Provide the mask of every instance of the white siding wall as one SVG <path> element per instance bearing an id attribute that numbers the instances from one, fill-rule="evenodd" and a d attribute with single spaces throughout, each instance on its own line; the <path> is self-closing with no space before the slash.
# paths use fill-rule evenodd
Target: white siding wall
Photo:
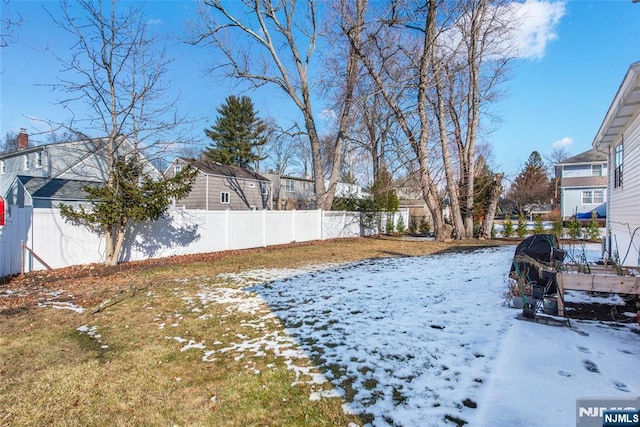
<path id="1" fill-rule="evenodd" d="M 618 252 L 621 260 L 627 265 L 638 266 L 640 262 L 639 256 L 640 246 L 640 115 L 636 117 L 624 134 L 623 173 L 623 184 L 621 188 L 614 188 L 613 181 L 615 173 L 609 174 L 609 185 L 608 226 L 611 231 L 611 249 Z M 613 163 L 615 144 L 610 147 L 610 167 L 616 167 Z M 624 258 L 628 251 L 626 261 Z"/>

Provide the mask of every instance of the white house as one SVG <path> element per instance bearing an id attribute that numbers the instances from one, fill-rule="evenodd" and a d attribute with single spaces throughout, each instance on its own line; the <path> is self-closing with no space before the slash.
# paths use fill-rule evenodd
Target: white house
<path id="1" fill-rule="evenodd" d="M 82 190 L 81 181 L 89 185 L 106 182 L 109 169 L 108 138 L 98 138 L 31 146 L 27 132 L 23 128 L 18 136 L 18 146 L 16 151 L 0 154 L 0 195 L 6 199 L 9 205 L 44 207 L 52 207 L 62 202 L 73 204 L 87 199 Z M 143 162 L 144 172 L 156 178 L 161 176 L 157 168 L 135 149 L 134 145 L 127 138 L 118 138 L 116 152 L 120 156 L 127 156 L 135 153 Z"/>
<path id="2" fill-rule="evenodd" d="M 555 164 L 555 170 L 556 176 L 559 180 L 560 194 L 560 207 L 562 217 L 566 219 L 573 216 L 590 218 L 593 211 L 601 218 L 606 216 L 607 158 L 606 154 L 592 149 Z"/>
<path id="3" fill-rule="evenodd" d="M 607 245 L 608 254 L 614 258 L 618 256 L 621 264 L 637 267 L 640 263 L 640 61 L 630 66 L 606 114 L 593 143 L 593 149 L 607 154 L 610 171 L 608 175 L 607 196 L 607 228 L 608 232 Z"/>

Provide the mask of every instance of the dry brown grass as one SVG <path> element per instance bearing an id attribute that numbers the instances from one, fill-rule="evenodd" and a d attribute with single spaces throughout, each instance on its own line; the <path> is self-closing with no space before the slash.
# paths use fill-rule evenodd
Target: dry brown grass
<path id="1" fill-rule="evenodd" d="M 358 417 L 343 413 L 340 399 L 309 400 L 310 386 L 303 383 L 292 386 L 296 376 L 285 365 L 283 359 L 268 353 L 263 357 L 244 357 L 233 351 L 217 354 L 214 361 L 203 361 L 202 351 L 182 350 L 175 336 L 228 344 L 239 334 L 252 338 L 264 333 L 246 327 L 253 315 L 228 310 L 224 304 L 206 306 L 207 319 L 198 318 L 202 313 L 185 303 L 185 298 L 193 298 L 205 283 L 209 287 L 233 286 L 216 276 L 250 269 L 296 267 L 313 263 L 344 263 L 374 257 L 423 255 L 457 248 L 456 243 L 371 238 L 338 240 L 234 252 L 181 257 L 126 264 L 113 268 L 85 266 L 17 277 L 0 286 L 0 290 L 12 294 L 0 300 L 0 425 L 190 425 L 261 426 L 346 425 L 350 422 L 363 423 Z M 64 291 L 57 299 L 84 306 L 87 310 L 80 314 L 72 311 L 37 307 L 38 302 L 51 297 L 52 291 Z M 266 326 L 271 331 L 283 330 L 277 320 Z M 77 329 L 84 325 L 96 328 L 92 335 Z M 484 245 L 488 242 L 465 242 L 465 245 Z"/>

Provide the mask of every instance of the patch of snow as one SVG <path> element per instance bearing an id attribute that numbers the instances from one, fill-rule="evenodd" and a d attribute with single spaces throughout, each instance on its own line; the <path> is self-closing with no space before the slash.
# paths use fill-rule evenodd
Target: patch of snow
<path id="1" fill-rule="evenodd" d="M 38 302 L 38 307 L 44 308 L 45 307 L 51 308 L 58 309 L 70 310 L 80 314 L 84 312 L 84 308 L 80 306 L 74 304 L 70 302 L 50 301 Z"/>
<path id="2" fill-rule="evenodd" d="M 256 319 L 242 324 L 261 336 L 254 338 L 239 333 L 214 343 L 216 349 L 203 349 L 203 362 L 215 361 L 217 354 L 230 354 L 236 358 L 249 361 L 268 352 L 284 359 L 285 365 L 297 375 L 291 386 L 301 383 L 313 385 L 310 399 L 350 396 L 343 406 L 345 413 L 372 415 L 372 426 L 442 426 L 452 417 L 474 426 L 490 425 L 496 427 L 517 425 L 540 426 L 575 424 L 576 399 L 583 397 L 628 397 L 640 394 L 640 371 L 635 369 L 640 354 L 639 327 L 633 323 L 616 326 L 599 322 L 571 321 L 571 327 L 557 327 L 516 320 L 519 311 L 505 307 L 502 295 L 506 287 L 504 278 L 511 264 L 515 245 L 422 257 L 375 259 L 342 266 L 279 270 L 257 270 L 234 275 L 226 275 L 221 279 L 243 289 L 208 284 L 201 286 L 197 301 L 205 313 L 211 305 L 224 304 L 230 315 L 235 311 L 256 315 Z M 589 261 L 599 259 L 599 245 L 579 249 Z M 589 296 L 571 291 L 567 299 L 616 299 L 608 296 Z M 269 327 L 275 321 L 285 326 L 286 332 L 273 331 Z"/>

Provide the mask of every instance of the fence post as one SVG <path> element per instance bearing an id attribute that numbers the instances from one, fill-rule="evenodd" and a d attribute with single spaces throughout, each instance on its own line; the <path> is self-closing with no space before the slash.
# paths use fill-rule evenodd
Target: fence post
<path id="1" fill-rule="evenodd" d="M 267 210 L 263 208 L 262 213 L 262 231 L 263 243 L 263 247 L 267 247 L 267 225 L 266 214 Z"/>
<path id="2" fill-rule="evenodd" d="M 296 211 L 295 209 L 291 211 L 292 213 L 291 217 L 292 237 L 291 241 L 293 242 L 297 241 L 296 237 L 296 228 L 295 224 L 296 216 Z"/>
<path id="3" fill-rule="evenodd" d="M 230 232 L 231 234 L 230 227 L 230 210 L 226 208 L 225 213 L 225 222 L 224 220 L 225 226 L 225 247 L 224 245 L 225 250 L 226 250 L 230 249 Z"/>

